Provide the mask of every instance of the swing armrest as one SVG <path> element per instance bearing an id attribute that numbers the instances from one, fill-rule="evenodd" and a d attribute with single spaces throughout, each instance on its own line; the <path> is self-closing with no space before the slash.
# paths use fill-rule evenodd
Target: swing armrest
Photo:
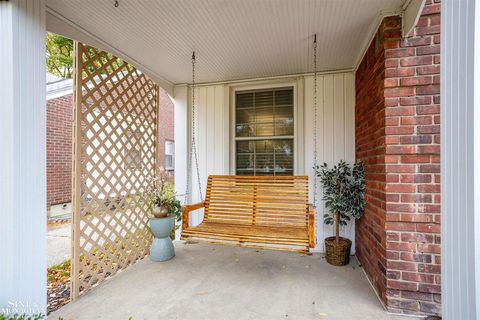
<path id="1" fill-rule="evenodd" d="M 315 246 L 315 208 L 313 204 L 309 204 L 308 207 L 308 228 L 309 242 L 309 246 L 310 248 L 314 248 Z"/>
<path id="2" fill-rule="evenodd" d="M 189 226 L 189 213 L 192 211 L 198 210 L 199 209 L 205 207 L 205 202 L 201 202 L 194 204 L 190 204 L 182 206 L 182 229 L 187 229 Z"/>

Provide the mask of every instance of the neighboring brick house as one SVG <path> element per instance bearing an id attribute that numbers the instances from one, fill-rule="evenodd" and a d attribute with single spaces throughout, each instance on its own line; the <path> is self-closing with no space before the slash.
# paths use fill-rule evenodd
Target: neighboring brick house
<path id="1" fill-rule="evenodd" d="M 366 163 L 366 207 L 365 214 L 356 225 L 357 256 L 382 300 L 390 311 L 408 313 L 440 313 L 440 163 L 440 2 L 427 0 L 421 16 L 410 37 L 402 39 L 401 30 L 401 17 L 385 17 L 380 27 L 356 73 L 356 157 Z"/>
<path id="2" fill-rule="evenodd" d="M 72 85 L 73 83 L 71 79 L 64 79 L 47 73 L 47 208 L 49 209 L 53 206 L 67 204 L 71 202 L 71 195 L 72 149 L 73 98 L 72 91 Z M 174 112 L 174 106 L 165 90 L 159 89 L 159 113 L 158 136 L 158 163 L 160 168 L 166 168 L 173 175 Z M 165 165 L 167 160 L 169 165 Z"/>
<path id="3" fill-rule="evenodd" d="M 47 209 L 50 209 L 52 205 L 71 203 L 71 187 L 72 183 L 71 179 L 72 165 L 72 124 L 73 120 L 72 87 L 73 81 L 70 79 L 64 79 L 47 73 L 47 114 L 46 118 L 47 124 L 47 203 Z"/>

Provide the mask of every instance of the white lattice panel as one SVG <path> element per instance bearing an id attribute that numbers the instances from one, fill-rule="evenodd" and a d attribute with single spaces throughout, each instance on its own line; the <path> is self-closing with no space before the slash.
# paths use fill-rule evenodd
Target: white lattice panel
<path id="1" fill-rule="evenodd" d="M 76 63 L 78 72 L 76 76 L 75 113 L 75 191 L 74 235 L 73 239 L 74 254 L 73 285 L 72 292 L 75 297 L 146 255 L 151 241 L 151 236 L 147 226 L 150 212 L 148 203 L 143 194 L 149 178 L 155 175 L 156 161 L 155 147 L 156 141 L 158 87 L 143 74 L 132 66 L 105 52 L 77 43 Z"/>

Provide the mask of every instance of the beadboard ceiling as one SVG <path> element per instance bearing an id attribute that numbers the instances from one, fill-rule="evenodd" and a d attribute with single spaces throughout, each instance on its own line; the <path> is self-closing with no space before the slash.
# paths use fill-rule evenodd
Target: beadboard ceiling
<path id="1" fill-rule="evenodd" d="M 114 7 L 115 0 L 47 0 L 48 13 L 70 25 L 129 58 L 151 73 L 171 84 L 189 83 L 191 79 L 191 52 L 195 49 L 197 56 L 197 82 L 223 81 L 294 74 L 313 71 L 312 52 L 312 35 L 317 32 L 318 42 L 318 71 L 327 71 L 352 69 L 363 52 L 382 13 L 399 11 L 406 0 L 185 0 L 118 0 L 118 7 Z M 47 14 L 47 29 L 61 34 L 63 29 L 49 22 Z"/>

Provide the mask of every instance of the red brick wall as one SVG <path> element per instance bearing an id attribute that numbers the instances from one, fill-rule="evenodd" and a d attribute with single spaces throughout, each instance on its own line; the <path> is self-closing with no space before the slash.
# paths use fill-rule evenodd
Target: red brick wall
<path id="1" fill-rule="evenodd" d="M 158 147 L 158 155 L 159 159 L 158 163 L 161 168 L 165 168 L 165 141 L 169 140 L 174 142 L 174 106 L 168 94 L 165 90 L 160 88 L 159 93 L 159 124 Z"/>
<path id="2" fill-rule="evenodd" d="M 364 162 L 365 168 L 366 190 L 366 205 L 364 215 L 356 224 L 356 254 L 377 290 L 382 299 L 385 299 L 386 283 L 386 236 L 385 231 L 386 205 L 385 182 L 386 178 L 385 169 L 385 127 L 386 123 L 385 114 L 384 81 L 385 68 L 384 59 L 384 49 L 382 43 L 382 29 L 369 47 L 356 73 L 356 112 L 355 116 L 356 130 L 356 157 Z"/>
<path id="3" fill-rule="evenodd" d="M 57 204 L 63 203 L 67 203 L 71 201 L 71 184 L 72 156 L 72 130 L 73 112 L 72 95 L 65 96 L 53 99 L 47 101 L 47 207 Z"/>
<path id="4" fill-rule="evenodd" d="M 401 40 L 401 21 L 399 17 L 389 17 L 384 20 L 356 75 L 357 95 L 356 117 L 357 157 L 367 162 L 367 210 L 357 226 L 357 251 L 366 271 L 389 310 L 407 313 L 440 313 L 440 135 L 439 85 L 440 59 L 440 3 L 428 0 L 423 13 L 411 35 L 407 39 Z M 372 68 L 380 70 L 384 68 L 383 97 L 374 96 L 375 101 L 380 100 L 379 105 L 373 103 L 368 96 L 381 90 L 381 75 L 371 80 Z M 384 173 L 376 166 L 370 164 L 375 153 L 379 165 L 384 167 Z M 368 113 L 381 117 L 384 112 L 384 121 L 368 118 Z M 376 149 L 367 143 L 369 139 L 380 142 Z M 378 232 L 383 223 L 385 232 Z M 370 251 L 381 252 L 371 256 Z M 380 150 L 382 141 L 384 154 Z M 377 203 L 386 207 L 378 208 Z"/>

